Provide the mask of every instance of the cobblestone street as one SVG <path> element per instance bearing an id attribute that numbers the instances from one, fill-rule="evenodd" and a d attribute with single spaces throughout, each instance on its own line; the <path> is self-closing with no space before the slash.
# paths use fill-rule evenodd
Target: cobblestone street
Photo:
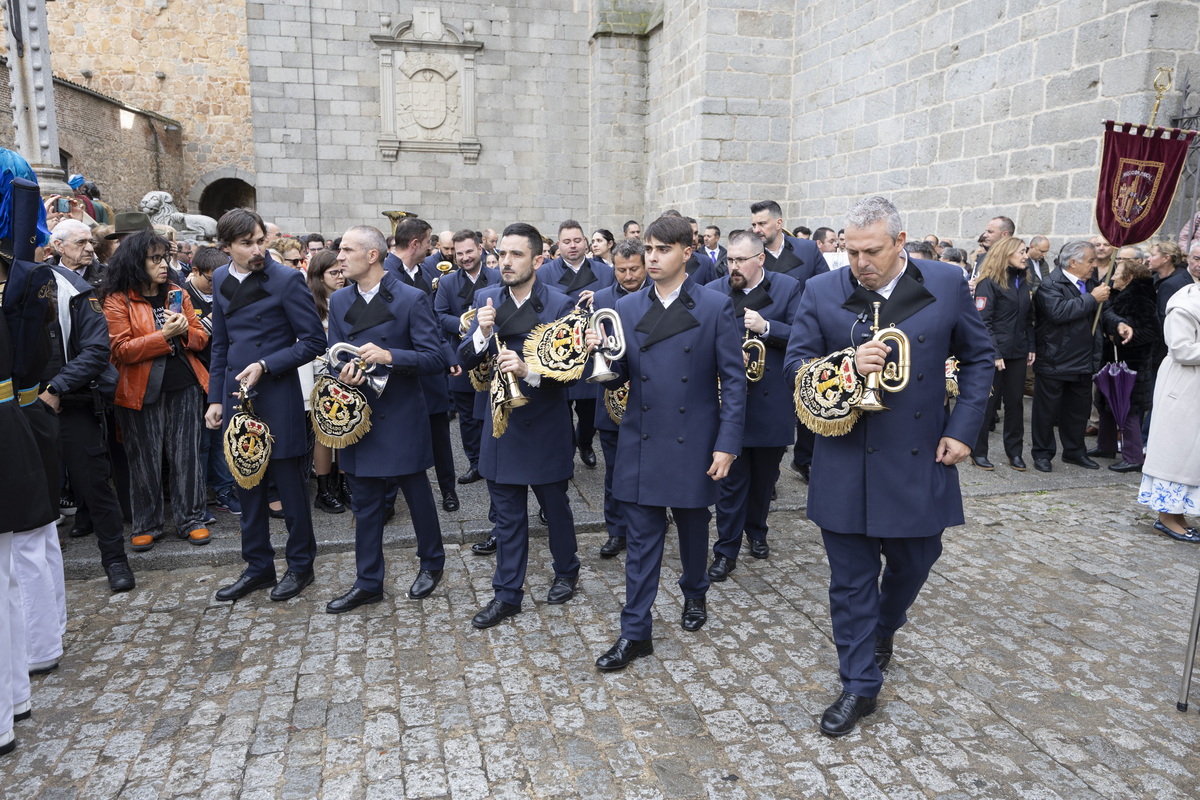
<path id="1" fill-rule="evenodd" d="M 617 674 L 600 674 L 591 663 L 615 638 L 624 588 L 622 561 L 595 557 L 602 533 L 581 534 L 582 591 L 566 606 L 543 604 L 551 573 L 544 538 L 533 543 L 524 613 L 488 632 L 470 628 L 470 616 L 491 597 L 491 560 L 450 544 L 445 578 L 431 599 L 414 603 L 403 596 L 415 570 L 411 548 L 389 548 L 389 598 L 343 617 L 323 614 L 323 605 L 353 582 L 353 556 L 343 552 L 319 559 L 316 583 L 300 597 L 280 606 L 260 592 L 232 605 L 214 603 L 213 591 L 236 567 L 140 571 L 134 593 L 110 596 L 101 579 L 69 582 L 67 651 L 59 671 L 34 681 L 34 719 L 16 725 L 20 749 L 0 763 L 5 798 L 504 798 L 537 797 L 634 798 L 1194 798 L 1200 781 L 1200 695 L 1186 715 L 1175 710 L 1200 550 L 1155 534 L 1131 484 L 968 498 L 968 524 L 947 536 L 945 552 L 901 634 L 877 712 L 842 741 L 817 732 L 816 719 L 839 688 L 825 594 L 827 573 L 818 531 L 797 512 L 774 516 L 769 561 L 742 558 L 730 579 L 709 591 L 710 623 L 697 634 L 680 631 L 677 550 L 669 545 L 657 607 L 655 653 Z"/>

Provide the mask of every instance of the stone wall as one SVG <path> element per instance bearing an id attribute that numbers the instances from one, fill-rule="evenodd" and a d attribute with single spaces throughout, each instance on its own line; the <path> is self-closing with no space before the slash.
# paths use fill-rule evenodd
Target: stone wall
<path id="1" fill-rule="evenodd" d="M 404 149 L 390 155 L 382 152 L 381 48 L 371 37 L 389 35 L 414 17 L 414 5 L 352 0 L 276 0 L 247 3 L 259 211 L 288 231 L 317 230 L 331 236 L 362 222 L 385 226 L 384 209 L 416 211 L 439 229 L 496 227 L 515 220 L 529 221 L 553 237 L 562 218 L 589 212 L 589 13 L 552 0 L 502 6 L 477 1 L 429 4 L 460 39 L 483 44 L 473 55 L 475 132 L 482 148 L 473 164 L 469 152 Z M 398 67 L 410 54 L 398 51 L 393 65 L 398 86 L 407 85 Z M 456 107 L 448 126 L 465 124 L 465 109 Z M 294 35 L 286 49 L 276 46 L 282 35 Z M 387 31 L 381 22 L 380 5 L 389 10 Z M 452 61 L 461 57 L 449 47 L 441 54 Z M 408 94 L 386 100 L 403 107 Z M 461 67 L 450 82 L 466 77 Z"/>
<path id="2" fill-rule="evenodd" d="M 184 190 L 184 156 L 180 124 L 174 120 L 140 111 L 108 97 L 56 78 L 54 87 L 60 149 L 71 155 L 68 170 L 83 174 L 101 188 L 101 199 L 118 211 L 135 209 L 146 192 L 158 189 L 169 191 L 178 199 Z M 13 148 L 12 112 L 8 103 L 0 104 L 0 147 Z M 0 97 L 9 97 L 10 89 L 7 64 L 0 62 Z"/>
<path id="3" fill-rule="evenodd" d="M 255 168 L 250 109 L 250 90 L 244 2 L 240 0 L 58 0 L 47 4 L 53 73 L 132 105 L 179 121 L 182 127 L 184 168 L 180 190 L 173 192 L 178 207 L 187 209 L 189 194 L 215 176 L 223 176 L 234 170 L 248 178 Z M 278 39 L 266 46 L 285 46 Z"/>
<path id="4" fill-rule="evenodd" d="M 1159 66 L 1199 68 L 1200 5 L 1176 0 L 942 0 L 811 0 L 797 17 L 793 91 L 793 164 L 789 213 L 808 224 L 838 221 L 854 198 L 877 192 L 889 196 L 901 207 L 912 235 L 938 234 L 966 242 L 975 238 L 994 214 L 1014 218 L 1019 235 L 1051 235 L 1053 243 L 1096 230 L 1093 216 L 1103 118 L 1146 123 L 1155 95 L 1150 88 Z M 1157 122 L 1167 124 L 1178 95 L 1168 97 Z"/>

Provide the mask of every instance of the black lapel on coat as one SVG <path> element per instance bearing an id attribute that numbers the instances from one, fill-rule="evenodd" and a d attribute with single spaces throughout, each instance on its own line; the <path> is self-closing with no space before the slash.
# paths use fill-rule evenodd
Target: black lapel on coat
<path id="1" fill-rule="evenodd" d="M 731 289 L 730 298 L 734 305 L 735 316 L 744 318 L 746 309 L 759 310 L 771 304 L 772 300 L 769 294 L 770 284 L 769 280 L 765 277 L 760 283 L 748 293 L 744 292 L 740 289 Z"/>
<path id="2" fill-rule="evenodd" d="M 228 315 L 256 301 L 271 296 L 262 284 L 267 280 L 267 276 L 261 271 L 256 271 L 247 276 L 245 280 L 239 282 L 234 278 L 228 275 L 222 285 L 222 293 L 229 302 L 224 314 Z M 227 285 L 232 281 L 235 285 L 232 292 L 227 292 Z"/>
<path id="3" fill-rule="evenodd" d="M 582 290 L 597 280 L 586 258 L 577 273 L 572 270 L 563 261 L 563 274 L 557 282 L 565 287 L 563 291 L 569 294 L 573 292 Z"/>
<path id="4" fill-rule="evenodd" d="M 685 287 L 681 287 L 679 297 L 658 315 L 642 346 L 649 346 L 695 327 L 700 326 L 700 322 L 692 315 L 691 311 L 695 306 L 695 301 L 690 298 Z M 642 331 L 642 326 L 651 312 L 647 312 L 635 330 Z M 652 306 L 656 305 L 661 308 L 661 304 L 655 296 L 655 302 Z"/>
<path id="5" fill-rule="evenodd" d="M 905 272 L 898 282 L 890 297 L 882 306 L 880 322 L 883 327 L 896 325 L 937 300 L 923 285 L 923 276 L 917 267 L 910 261 Z"/>
<path id="6" fill-rule="evenodd" d="M 540 323 L 539 316 L 544 307 L 535 290 L 521 307 L 517 308 L 509 291 L 505 289 L 504 294 L 505 299 L 497 313 L 495 326 L 496 336 L 507 337 L 528 333 L 531 329 Z"/>

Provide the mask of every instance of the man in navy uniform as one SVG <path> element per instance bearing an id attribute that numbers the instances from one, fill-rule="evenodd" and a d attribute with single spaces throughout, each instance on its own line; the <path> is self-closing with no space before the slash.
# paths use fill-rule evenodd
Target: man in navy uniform
<path id="1" fill-rule="evenodd" d="M 469 309 L 475 307 L 475 292 L 485 287 L 498 285 L 500 281 L 498 270 L 483 266 L 483 253 L 480 249 L 472 231 L 464 229 L 455 233 L 453 239 L 457 269 L 440 278 L 434 301 L 434 309 L 444 338 L 451 343 L 456 352 L 463 338 L 460 331 L 461 315 Z M 467 374 L 461 372 L 449 380 L 450 395 L 458 418 L 462 443 L 469 465 L 468 471 L 457 479 L 459 484 L 470 484 L 481 478 L 478 468 L 482 420 L 473 414 L 476 393 Z"/>
<path id="2" fill-rule="evenodd" d="M 908 259 L 899 212 L 885 197 L 871 197 L 858 202 L 847 216 L 845 228 L 849 268 L 817 276 L 807 284 L 793 326 L 784 364 L 789 380 L 805 362 L 850 347 L 856 348 L 856 367 L 861 376 L 881 371 L 892 347 L 872 340 L 873 302 L 881 303 L 880 326 L 899 326 L 911 344 L 908 386 L 882 398 L 890 410 L 861 417 L 845 435 L 816 437 L 807 515 L 821 530 L 831 569 L 829 597 L 843 693 L 822 715 L 820 730 L 836 737 L 850 732 L 860 718 L 873 712 L 893 646 L 893 638 L 941 552 L 941 531 L 964 521 L 956 464 L 966 459 L 982 425 L 994 368 L 993 346 L 956 265 Z M 959 359 L 959 395 L 951 412 L 947 414 L 944 366 L 949 355 Z M 887 562 L 880 581 L 881 553 Z"/>
<path id="3" fill-rule="evenodd" d="M 799 282 L 785 274 L 765 272 L 763 244 L 751 231 L 739 231 L 729 238 L 728 275 L 707 287 L 730 296 L 736 317 L 750 337 L 761 341 L 766 349 L 765 368 L 760 381 L 748 383 L 744 432 L 741 454 L 734 462 L 727 477 L 719 484 L 720 496 L 716 506 L 717 541 L 714 546 L 714 559 L 707 572 L 711 580 L 723 582 L 735 567 L 745 531 L 751 556 L 761 559 L 768 558 L 767 519 L 772 494 L 786 447 L 795 441 L 791 396 L 782 365 L 794 317 L 801 298 Z"/>
<path id="4" fill-rule="evenodd" d="M 605 459 L 604 502 L 604 515 L 609 538 L 599 550 L 600 557 L 611 558 L 626 548 L 628 528 L 623 505 L 613 496 L 612 487 L 617 454 L 619 425 L 609 415 L 604 399 L 607 388 L 599 384 L 587 384 L 597 390 L 595 424 Z M 615 309 L 618 299 L 645 288 L 647 278 L 645 259 L 645 247 L 636 239 L 622 239 L 614 248 L 612 254 L 615 278 L 615 284 L 595 293 L 591 299 L 592 310 Z M 590 368 L 585 375 L 590 375 Z"/>
<path id="5" fill-rule="evenodd" d="M 441 494 L 443 509 L 448 512 L 457 511 L 461 505 L 456 492 L 454 458 L 449 429 L 450 394 L 446 374 L 423 375 L 420 381 L 425 397 L 433 443 L 435 471 Z M 394 246 L 384 262 L 384 267 L 395 274 L 403 283 L 419 289 L 426 295 L 432 312 L 433 306 L 433 283 L 441 274 L 435 266 L 421 265 L 420 255 L 428 248 L 431 226 L 417 217 L 405 217 L 398 221 L 394 236 Z M 443 339 L 443 350 L 450 374 L 456 377 L 461 375 L 461 367 L 457 364 L 451 346 Z M 394 514 L 395 491 L 389 494 L 388 519 Z"/>
<path id="6" fill-rule="evenodd" d="M 582 290 L 596 292 L 614 283 L 613 269 L 601 260 L 587 257 L 588 240 L 579 222 L 571 219 L 560 224 L 558 245 L 560 256 L 544 264 L 538 271 L 537 280 L 569 296 L 574 303 L 578 303 Z M 597 462 L 593 446 L 595 409 L 595 392 L 593 387 L 581 381 L 569 389 L 569 398 L 574 408 L 578 422 L 575 437 L 581 460 L 588 468 L 594 468 Z"/>
<path id="7" fill-rule="evenodd" d="M 816 243 L 809 239 L 799 239 L 787 235 L 784 225 L 782 210 L 777 202 L 769 199 L 751 204 L 751 230 L 763 241 L 765 252 L 765 269 L 769 272 L 779 272 L 789 275 L 800 282 L 800 291 L 802 296 L 807 281 L 815 275 L 828 272 L 828 264 Z M 813 433 L 797 422 L 796 439 L 791 466 L 792 471 L 798 473 L 805 481 L 809 480 L 813 446 Z"/>
<path id="8" fill-rule="evenodd" d="M 245 382 L 254 389 L 253 408 L 274 437 L 269 465 L 261 482 L 252 489 L 238 489 L 241 503 L 242 555 L 248 565 L 237 581 L 216 591 L 218 601 L 236 600 L 260 588 L 273 587 L 271 599 L 281 601 L 298 595 L 312 580 L 316 549 L 307 477 L 301 468 L 307 447 L 306 417 L 297 369 L 309 363 L 326 349 L 325 332 L 303 274 L 271 260 L 267 255 L 264 221 L 255 212 L 239 207 L 226 212 L 218 222 L 217 234 L 221 249 L 230 256 L 230 264 L 214 272 L 210 382 L 206 423 L 210 429 L 220 429 L 232 418 L 240 383 Z M 278 490 L 288 532 L 286 573 L 276 586 L 275 552 L 270 543 L 268 485 L 272 480 Z"/>
<path id="9" fill-rule="evenodd" d="M 683 572 L 680 583 L 684 599 L 682 629 L 695 632 L 707 622 L 706 593 L 710 582 L 705 571 L 711 506 L 718 500 L 718 485 L 741 449 L 746 398 L 745 370 L 740 344 L 742 336 L 729 297 L 697 285 L 684 271 L 693 240 L 690 225 L 679 217 L 663 216 L 646 227 L 647 270 L 653 285 L 618 300 L 616 305 L 626 339 L 626 354 L 611 364 L 619 378 L 605 385 L 615 389 L 628 379 L 630 388 L 619 437 L 612 494 L 624 504 L 627 525 L 626 592 L 619 639 L 596 663 L 601 670 L 621 670 L 634 659 L 653 652 L 651 609 L 657 594 L 666 529 L 666 509 L 671 508 L 678 531 Z M 592 348 L 599 342 L 596 332 L 588 331 L 587 341 Z"/>
<path id="10" fill-rule="evenodd" d="M 342 236 L 338 257 L 351 284 L 330 296 L 329 344 L 344 342 L 359 348 L 357 360 L 390 369 L 388 379 L 381 396 L 369 388 L 361 388 L 371 408 L 371 428 L 362 439 L 341 449 L 341 463 L 352 486 L 352 508 L 355 518 L 357 580 L 350 591 L 327 604 L 328 613 L 342 613 L 382 599 L 384 584 L 383 530 L 390 492 L 403 491 L 416 535 L 420 569 L 408 595 L 416 600 L 428 596 L 440 581 L 444 565 L 444 551 L 436 507 L 426 470 L 434 463 L 426 403 L 417 376 L 442 374 L 447 366 L 428 300 L 420 290 L 405 284 L 382 264 L 387 248 L 383 234 L 371 226 L 356 226 Z M 340 369 L 340 379 L 346 384 L 361 387 L 367 379 L 351 360 Z"/>
<path id="11" fill-rule="evenodd" d="M 569 297 L 552 288 L 554 282 L 534 280 L 542 261 L 543 240 L 535 227 L 516 222 L 504 228 L 499 244 L 501 285 L 482 289 L 475 295 L 478 311 L 459 352 L 464 369 L 473 369 L 492 354 L 492 369 L 515 376 L 528 403 L 510 411 L 505 432 L 498 438 L 493 435 L 493 417 L 487 413 L 483 428 L 479 468 L 487 483 L 495 514 L 496 566 L 493 581 L 494 597 L 471 621 L 476 628 L 486 629 L 520 612 L 528 557 L 527 494 L 531 487 L 547 517 L 554 576 L 546 603 L 562 604 L 574 596 L 579 570 L 574 523 L 567 495 L 568 482 L 574 471 L 570 413 L 566 384 L 531 371 L 520 355 L 531 328 L 564 317 L 575 305 Z"/>

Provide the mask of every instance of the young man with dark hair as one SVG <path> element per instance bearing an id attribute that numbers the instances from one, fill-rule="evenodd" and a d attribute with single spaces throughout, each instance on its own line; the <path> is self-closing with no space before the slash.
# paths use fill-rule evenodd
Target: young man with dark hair
<path id="1" fill-rule="evenodd" d="M 665 538 L 667 508 L 671 508 L 679 536 L 683 573 L 680 583 L 684 599 L 681 621 L 682 629 L 695 632 L 707 622 L 706 594 L 710 582 L 705 571 L 711 506 L 718 500 L 718 487 L 741 448 L 746 398 L 746 374 L 740 346 L 741 337 L 729 297 L 698 286 L 684 268 L 691 251 L 692 231 L 686 220 L 663 216 L 646 228 L 647 271 L 654 284 L 616 301 L 627 345 L 624 355 L 611 364 L 618 377 L 605 385 L 614 389 L 629 381 L 629 392 L 615 461 L 624 467 L 613 472 L 613 495 L 624 504 L 627 523 L 626 594 L 619 639 L 596 663 L 601 670 L 621 670 L 634 659 L 653 652 L 651 609 L 657 593 Z M 587 333 L 590 348 L 600 343 L 596 332 Z"/>
<path id="2" fill-rule="evenodd" d="M 543 265 L 537 272 L 537 280 L 567 295 L 574 303 L 578 303 L 581 293 L 586 290 L 594 292 L 614 284 L 613 268 L 601 260 L 589 258 L 587 254 L 588 241 L 580 223 L 574 220 L 566 220 L 560 224 L 558 243 L 561 255 Z M 594 446 L 595 388 L 579 381 L 569 389 L 569 397 L 577 418 L 575 439 L 581 461 L 589 468 L 594 468 L 597 462 Z"/>
<path id="3" fill-rule="evenodd" d="M 536 325 L 549 323 L 569 313 L 574 302 L 547 282 L 534 280 L 542 264 L 543 243 L 536 227 L 520 222 L 505 227 L 499 245 L 501 285 L 484 287 L 476 293 L 477 313 L 458 353 L 465 369 L 473 369 L 490 357 L 494 381 L 503 380 L 503 375 L 513 376 L 528 402 L 508 411 L 506 429 L 496 437 L 493 414 L 485 414 L 478 471 L 486 478 L 495 515 L 496 565 L 493 581 L 494 597 L 472 620 L 474 628 L 489 628 L 521 611 L 528 555 L 528 492 L 531 488 L 547 516 L 549 543 L 554 565 L 554 576 L 546 603 L 563 604 L 574 596 L 579 570 L 573 517 L 567 495 L 567 485 L 575 472 L 566 384 L 531 371 L 521 356 L 525 340 Z"/>
<path id="4" fill-rule="evenodd" d="M 268 427 L 274 440 L 266 474 L 256 487 L 238 490 L 242 508 L 242 555 L 248 566 L 236 582 L 217 591 L 216 600 L 233 601 L 261 588 L 274 587 L 270 598 L 281 601 L 295 596 L 312 582 L 316 548 L 307 485 L 301 466 L 307 447 L 306 415 L 297 370 L 327 350 L 325 333 L 303 273 L 272 261 L 266 254 L 265 225 L 255 212 L 242 208 L 227 211 L 218 222 L 217 234 L 221 250 L 228 254 L 231 263 L 216 270 L 213 281 L 213 315 L 211 365 L 206 423 L 210 429 L 221 430 L 233 415 L 239 387 L 243 383 L 255 391 L 254 411 Z M 269 529 L 268 484 L 273 480 L 278 491 L 288 531 L 286 574 L 278 586 Z"/>

